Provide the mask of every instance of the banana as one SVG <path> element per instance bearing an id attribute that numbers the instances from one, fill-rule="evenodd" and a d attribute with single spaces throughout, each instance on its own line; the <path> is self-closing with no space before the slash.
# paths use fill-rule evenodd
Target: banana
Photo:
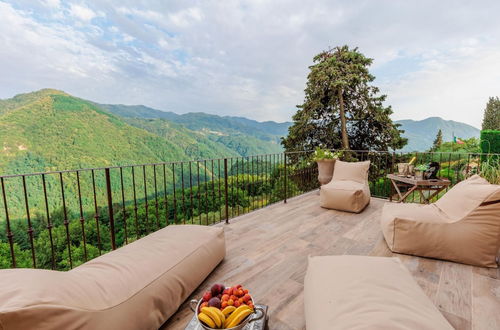
<path id="1" fill-rule="evenodd" d="M 230 315 L 225 321 L 224 326 L 225 328 L 229 328 L 228 325 L 232 323 L 232 322 L 241 312 L 246 310 L 250 311 L 250 314 L 253 311 L 249 306 L 245 305 L 241 305 L 233 311 Z"/>
<path id="2" fill-rule="evenodd" d="M 241 311 L 237 314 L 235 318 L 233 318 L 231 322 L 227 324 L 226 328 L 232 328 L 236 326 L 242 322 L 245 318 L 253 312 L 251 309 L 246 309 L 242 311 Z"/>
<path id="3" fill-rule="evenodd" d="M 228 306 L 222 310 L 222 312 L 225 316 L 227 318 L 230 314 L 236 310 L 236 307 L 232 306 Z"/>
<path id="4" fill-rule="evenodd" d="M 198 319 L 205 324 L 211 328 L 215 328 L 216 324 L 214 322 L 211 318 L 211 317 L 206 314 L 202 312 L 198 314 Z"/>
<path id="5" fill-rule="evenodd" d="M 224 323 L 226 318 L 225 316 L 219 308 L 213 307 L 208 307 L 216 313 L 218 314 L 219 318 L 221 321 L 221 327 Z"/>
<path id="6" fill-rule="evenodd" d="M 215 312 L 215 310 L 210 307 L 204 307 L 201 309 L 201 313 L 205 314 L 210 317 L 218 329 L 219 328 L 222 326 L 222 321 L 217 312 Z M 213 328 L 215 328 L 214 326 Z"/>

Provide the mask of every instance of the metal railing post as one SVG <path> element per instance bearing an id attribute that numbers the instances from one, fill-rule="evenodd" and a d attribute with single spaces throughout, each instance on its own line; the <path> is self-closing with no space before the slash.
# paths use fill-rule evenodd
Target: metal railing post
<path id="1" fill-rule="evenodd" d="M 12 267 L 12 268 L 16 268 L 16 259 L 15 255 L 14 248 L 13 234 L 11 230 L 9 214 L 7 205 L 6 190 L 5 191 L 4 177 L 0 178 L 2 190 L 3 199 L 5 214 L 6 219 L 6 223 L 7 237 L 9 242 L 10 248 Z"/>
<path id="2" fill-rule="evenodd" d="M 225 194 L 225 219 L 226 217 L 225 221 L 227 225 L 229 223 L 228 196 L 228 171 L 227 167 L 228 161 L 227 163 L 227 158 L 224 158 L 224 176 Z"/>
<path id="3" fill-rule="evenodd" d="M 284 203 L 287 203 L 287 155 L 285 151 L 284 154 Z"/>
<path id="4" fill-rule="evenodd" d="M 112 250 L 116 250 L 115 233 L 115 227 L 113 209 L 111 181 L 110 178 L 110 169 L 106 167 L 105 171 L 106 185 L 107 193 L 108 207 L 109 217 L 110 227 L 110 231 Z"/>

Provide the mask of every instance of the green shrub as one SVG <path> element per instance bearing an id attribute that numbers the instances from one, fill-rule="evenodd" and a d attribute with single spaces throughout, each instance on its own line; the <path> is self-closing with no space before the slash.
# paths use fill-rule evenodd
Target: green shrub
<path id="1" fill-rule="evenodd" d="M 489 159 L 481 163 L 480 170 L 479 168 L 480 174 L 480 175 L 491 183 L 494 184 L 500 184 L 500 159 L 495 157 L 490 157 Z"/>
<path id="2" fill-rule="evenodd" d="M 482 152 L 485 153 L 500 153 L 500 130 L 485 130 L 481 131 L 481 144 L 480 142 Z"/>

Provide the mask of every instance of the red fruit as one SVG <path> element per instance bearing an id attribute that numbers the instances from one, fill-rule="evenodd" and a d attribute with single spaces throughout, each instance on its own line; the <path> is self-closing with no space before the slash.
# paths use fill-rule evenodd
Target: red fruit
<path id="1" fill-rule="evenodd" d="M 228 306 L 228 302 L 227 301 L 223 301 L 221 305 L 221 309 L 223 309 Z"/>
<path id="2" fill-rule="evenodd" d="M 240 300 L 236 300 L 234 303 L 235 308 L 236 307 L 238 307 L 242 304 L 238 301 Z"/>
<path id="3" fill-rule="evenodd" d="M 213 307 L 219 308 L 220 310 L 221 304 L 221 300 L 219 298 L 215 297 L 214 297 L 210 299 L 208 303 L 208 306 Z"/>
<path id="4" fill-rule="evenodd" d="M 242 287 L 242 285 L 240 284 L 236 286 L 238 289 Z"/>
<path id="5" fill-rule="evenodd" d="M 243 290 L 245 294 L 248 294 L 249 292 L 250 291 L 246 289 L 244 290 Z"/>
<path id="6" fill-rule="evenodd" d="M 245 303 L 244 302 L 243 298 L 239 298 L 238 300 L 240 303 L 241 304 Z"/>
<path id="7" fill-rule="evenodd" d="M 245 294 L 242 299 L 244 300 L 242 301 L 248 302 L 251 298 L 249 294 Z"/>
<path id="8" fill-rule="evenodd" d="M 203 296 L 203 301 L 208 302 L 212 297 L 212 295 L 210 291 L 207 291 Z"/>
<path id="9" fill-rule="evenodd" d="M 229 300 L 230 296 L 226 294 L 222 295 L 222 296 L 221 300 L 224 301 L 225 301 Z"/>
<path id="10" fill-rule="evenodd" d="M 238 292 L 237 296 L 238 295 L 240 297 L 244 296 L 244 294 L 243 290 L 239 289 Z"/>
<path id="11" fill-rule="evenodd" d="M 238 297 L 234 295 L 231 295 L 230 298 L 231 299 L 234 301 L 238 300 Z"/>
<path id="12" fill-rule="evenodd" d="M 234 305 L 234 301 L 231 299 L 230 298 L 227 302 L 228 306 L 233 306 Z"/>
<path id="13" fill-rule="evenodd" d="M 214 297 L 221 293 L 222 292 L 224 288 L 223 285 L 219 284 L 214 284 L 211 289 L 212 296 Z"/>

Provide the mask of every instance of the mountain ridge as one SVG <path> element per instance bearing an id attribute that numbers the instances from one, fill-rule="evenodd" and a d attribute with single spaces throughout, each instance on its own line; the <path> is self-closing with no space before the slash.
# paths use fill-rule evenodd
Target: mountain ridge
<path id="1" fill-rule="evenodd" d="M 394 121 L 402 126 L 399 128 L 406 131 L 402 135 L 408 139 L 408 144 L 400 151 L 425 151 L 430 149 L 439 129 L 442 129 L 443 141 L 452 141 L 454 136 L 459 138 L 466 139 L 474 137 L 479 139 L 480 130 L 468 124 L 451 120 L 447 120 L 436 116 L 418 120 L 407 119 Z"/>

